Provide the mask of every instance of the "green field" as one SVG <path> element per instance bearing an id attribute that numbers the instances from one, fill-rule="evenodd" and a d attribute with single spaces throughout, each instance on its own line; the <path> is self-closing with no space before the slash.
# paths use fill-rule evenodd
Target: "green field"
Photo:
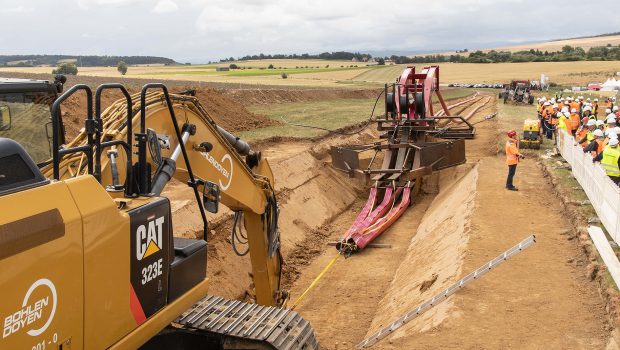
<path id="1" fill-rule="evenodd" d="M 248 108 L 254 113 L 261 114 L 284 123 L 282 125 L 272 126 L 243 132 L 239 135 L 246 140 L 258 140 L 276 136 L 303 138 L 325 135 L 327 131 L 306 127 L 293 126 L 286 123 L 301 124 L 333 130 L 355 124 L 369 119 L 375 99 L 340 99 L 336 100 L 290 103 L 277 105 L 254 107 Z M 383 99 L 379 99 L 376 109 L 375 114 L 383 113 L 384 108 Z"/>
<path id="2" fill-rule="evenodd" d="M 282 125 L 271 126 L 247 131 L 240 133 L 241 137 L 248 140 L 259 140 L 277 136 L 282 136 L 298 138 L 305 138 L 325 135 L 329 132 L 311 127 L 318 127 L 333 130 L 349 126 L 368 120 L 375 102 L 376 98 L 368 99 L 343 99 L 279 104 L 266 106 L 256 106 L 247 108 L 252 112 L 263 115 L 283 123 Z M 475 93 L 470 89 L 446 89 L 442 96 L 447 100 L 459 99 Z M 384 113 L 384 99 L 382 95 L 378 101 L 374 113 L 375 117 Z M 308 127 L 296 126 L 290 124 L 302 124 Z M 434 102 L 439 102 L 435 95 Z"/>

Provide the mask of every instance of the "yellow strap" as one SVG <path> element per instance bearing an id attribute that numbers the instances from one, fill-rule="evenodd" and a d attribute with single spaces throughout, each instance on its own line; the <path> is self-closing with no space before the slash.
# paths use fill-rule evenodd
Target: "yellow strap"
<path id="1" fill-rule="evenodd" d="M 292 305 L 290 310 L 294 310 L 297 305 L 302 301 L 309 292 L 309 291 L 315 287 L 317 283 L 333 265 L 338 259 L 341 255 L 339 252 L 330 262 L 313 281 L 308 288 L 304 291 L 302 295 L 298 297 Z"/>

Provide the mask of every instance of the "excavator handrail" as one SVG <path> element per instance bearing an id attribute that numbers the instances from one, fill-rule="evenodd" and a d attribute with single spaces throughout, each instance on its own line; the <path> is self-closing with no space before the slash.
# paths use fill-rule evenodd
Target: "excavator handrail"
<path id="1" fill-rule="evenodd" d="M 100 125 L 103 125 L 101 114 L 101 96 L 104 90 L 118 89 L 122 92 L 127 102 L 127 141 L 115 140 L 101 143 L 101 130 L 96 130 L 95 138 L 100 140 L 96 149 L 95 166 L 95 176 L 100 183 L 101 181 L 101 152 L 103 148 L 116 145 L 120 145 L 124 147 L 126 153 L 127 161 L 125 195 L 127 197 L 132 197 L 135 193 L 133 186 L 135 180 L 133 174 L 133 158 L 132 137 L 133 133 L 132 126 L 132 122 L 133 102 L 131 96 L 125 87 L 119 83 L 108 83 L 100 85 L 96 90 L 95 95 L 95 118 Z"/>
<path id="2" fill-rule="evenodd" d="M 95 130 L 99 128 L 93 120 L 93 114 L 92 91 L 88 85 L 84 84 L 76 84 L 71 88 L 55 100 L 52 106 L 52 129 L 53 131 L 52 146 L 53 177 L 56 181 L 60 179 L 60 157 L 69 154 L 80 152 L 84 152 L 87 156 L 87 165 L 89 174 L 93 174 L 93 144 L 97 147 L 99 142 L 93 136 Z M 85 145 L 59 150 L 59 132 L 60 108 L 61 104 L 79 90 L 84 90 L 87 97 L 87 109 L 86 130 L 88 139 L 88 143 Z"/>
<path id="3" fill-rule="evenodd" d="M 140 118 L 140 133 L 135 135 L 138 142 L 139 154 L 139 159 L 138 168 L 140 173 L 138 174 L 140 194 L 148 195 L 151 190 L 146 188 L 147 179 L 150 175 L 147 168 L 146 151 L 146 145 L 147 141 L 146 132 L 146 94 L 149 89 L 161 89 L 163 93 L 175 132 L 186 166 L 189 177 L 188 185 L 193 189 L 199 209 L 203 223 L 203 240 L 207 241 L 208 224 L 207 219 L 198 189 L 200 183 L 196 181 L 191 166 L 184 144 L 181 133 L 167 87 L 161 83 L 150 83 L 143 86 L 141 90 L 140 99 L 141 103 Z"/>

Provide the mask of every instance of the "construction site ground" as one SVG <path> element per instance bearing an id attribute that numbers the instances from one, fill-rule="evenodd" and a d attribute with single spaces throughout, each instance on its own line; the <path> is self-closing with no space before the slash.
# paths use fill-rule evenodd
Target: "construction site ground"
<path id="1" fill-rule="evenodd" d="M 424 315 L 403 327 L 373 347 L 379 349 L 427 349 L 438 348 L 461 349 L 600 349 L 605 347 L 610 332 L 605 307 L 596 285 L 587 278 L 586 259 L 578 245 L 566 238 L 571 227 L 556 198 L 550 195 L 549 186 L 535 160 L 526 160 L 518 166 L 516 185 L 521 189 L 518 193 L 505 190 L 506 168 L 503 155 L 498 149 L 502 139 L 496 122 L 479 123 L 477 140 L 467 142 L 468 164 L 440 172 L 437 179 L 428 179 L 427 189 L 438 179 L 439 194 L 423 194 L 398 222 L 375 242 L 390 244 L 389 249 L 368 249 L 346 260 L 342 259 L 327 273 L 298 309 L 313 324 L 323 346 L 329 349 L 348 349 L 455 282 L 460 278 L 531 234 L 536 234 L 537 242 L 532 248 L 470 285 Z M 291 291 L 294 297 L 303 291 L 334 256 L 335 249 L 324 248 L 324 252 L 305 269 Z M 359 201 L 329 225 L 329 240 L 336 240 L 345 232 L 363 203 Z M 477 118 L 488 114 L 488 110 L 477 113 Z"/>
<path id="2" fill-rule="evenodd" d="M 478 124 L 476 140 L 467 141 L 467 164 L 433 174 L 426 179 L 422 192 L 402 217 L 375 242 L 389 244 L 391 248 L 367 249 L 347 259 L 340 258 L 302 302 L 296 311 L 311 322 L 323 349 L 350 349 L 365 338 L 531 234 L 536 234 L 538 243 L 375 345 L 375 349 L 598 349 L 605 348 L 612 328 L 597 286 L 587 276 L 587 260 L 575 240 L 569 240 L 570 218 L 557 209 L 561 205 L 550 193 L 549 184 L 534 159 L 527 159 L 518 166 L 516 181 L 519 192 L 505 191 L 506 167 L 504 163 L 502 113 L 495 120 Z M 282 137 L 258 143 L 259 147 L 272 166 L 281 209 L 280 227 L 284 260 L 284 287 L 290 289 L 293 301 L 300 295 L 336 254 L 336 250 L 326 243 L 339 239 L 351 224 L 366 200 L 369 186 L 361 180 L 352 179 L 330 167 L 329 146 L 370 142 L 378 135 L 371 125 L 352 135 L 332 134 L 307 140 L 293 140 Z M 223 208 L 218 214 L 210 214 L 208 271 L 211 293 L 222 297 L 252 300 L 250 257 L 236 257 L 230 245 L 231 213 Z M 163 194 L 171 198 L 175 235 L 197 237 L 202 231 L 201 221 L 191 191 L 184 184 L 173 181 Z M 477 121 L 496 110 L 495 92 L 483 92 L 477 102 L 492 100 L 470 120 Z M 211 92 L 225 98 L 222 106 L 247 109 L 239 100 L 248 100 L 251 93 L 243 92 L 240 96 Z M 236 131 L 251 129 L 255 124 L 235 127 L 241 117 L 237 115 L 220 115 L 218 122 Z M 242 116 L 259 124 L 272 122 L 248 112 Z M 532 113 L 532 106 L 523 106 L 523 113 Z M 456 111 L 464 115 L 472 105 Z M 288 103 L 291 98 L 276 101 L 271 103 Z M 322 91 L 317 99 L 324 99 Z"/>

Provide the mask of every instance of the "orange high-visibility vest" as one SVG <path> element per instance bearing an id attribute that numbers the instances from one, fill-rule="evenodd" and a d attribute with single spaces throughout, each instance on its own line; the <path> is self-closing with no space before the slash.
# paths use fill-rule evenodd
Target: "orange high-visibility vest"
<path id="1" fill-rule="evenodd" d="M 505 149 L 506 157 L 506 164 L 509 165 L 513 165 L 518 163 L 519 161 L 519 157 L 518 159 L 519 152 L 517 147 L 516 144 L 517 141 L 514 139 L 509 139 L 506 143 Z"/>
<path id="2" fill-rule="evenodd" d="M 576 113 L 572 113 L 570 116 L 570 122 L 573 130 L 579 127 L 580 121 L 580 116 L 577 114 Z"/>
<path id="3" fill-rule="evenodd" d="M 577 141 L 582 139 L 585 138 L 588 133 L 588 129 L 586 127 L 582 127 L 577 133 Z M 587 144 L 587 140 L 579 145 L 583 146 L 584 148 Z"/>
<path id="4" fill-rule="evenodd" d="M 595 141 L 598 145 L 597 151 L 591 151 L 592 156 L 595 157 L 602 151 L 605 145 L 604 141 L 600 140 L 601 139 L 596 139 Z"/>

